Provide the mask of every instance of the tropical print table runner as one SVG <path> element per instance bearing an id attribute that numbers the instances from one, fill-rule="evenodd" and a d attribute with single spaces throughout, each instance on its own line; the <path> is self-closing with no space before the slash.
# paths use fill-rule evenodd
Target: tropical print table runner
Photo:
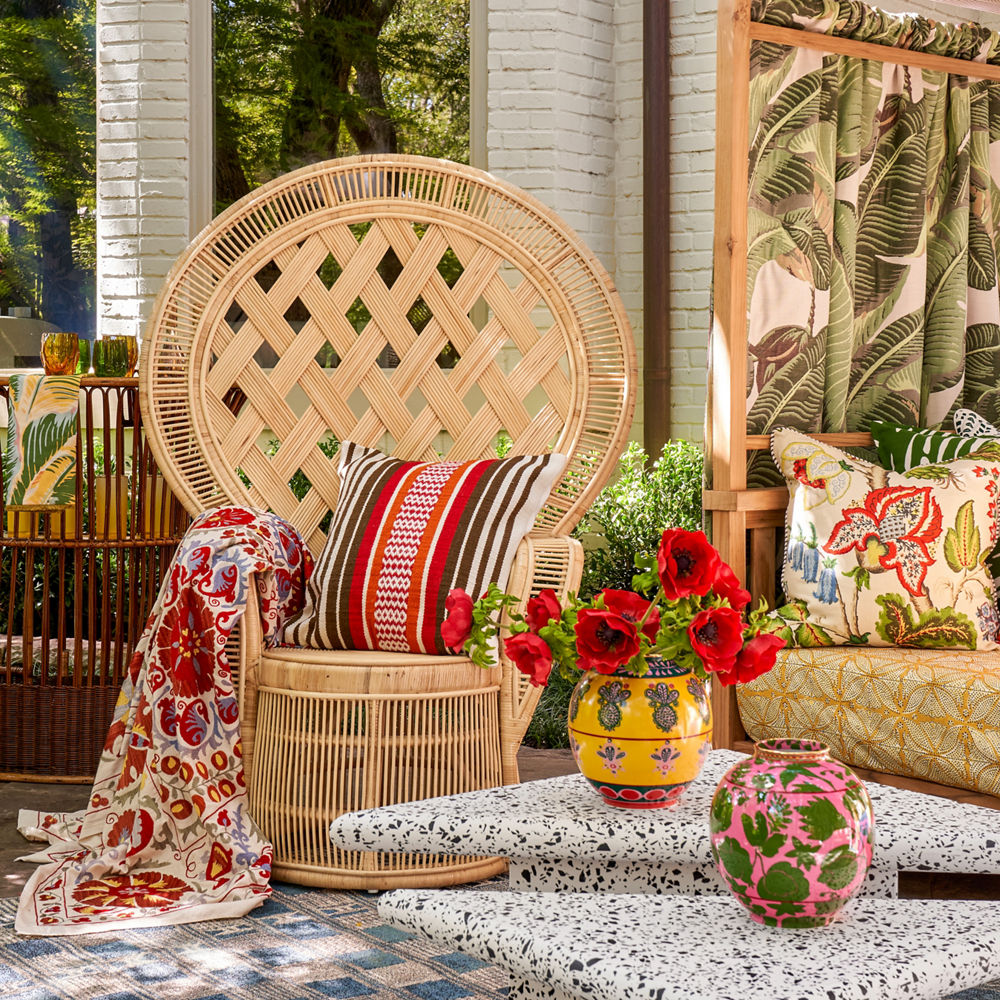
<path id="1" fill-rule="evenodd" d="M 1000 83 L 755 40 L 751 50 L 748 252 L 749 356 L 747 412 L 749 433 L 764 433 L 780 425 L 814 433 L 867 430 L 872 419 L 925 427 L 948 426 L 954 410 L 967 405 L 995 421 L 1000 415 L 1000 294 L 997 277 L 1000 226 Z M 756 0 L 751 11 L 755 21 L 1000 65 L 1000 37 L 977 24 L 950 25 L 918 17 L 887 14 L 849 0 Z M 780 481 L 768 455 L 758 454 L 750 465 L 750 486 Z"/>
<path id="2" fill-rule="evenodd" d="M 4 457 L 4 504 L 9 508 L 43 511 L 59 510 L 74 504 L 77 455 L 77 430 L 79 410 L 79 376 L 50 376 L 39 374 L 14 374 L 9 381 L 6 453 Z"/>
<path id="3" fill-rule="evenodd" d="M 286 620 L 300 609 L 312 561 L 296 530 L 273 514 L 242 508 L 223 508 L 202 514 L 190 527 L 175 555 L 145 631 L 131 660 L 86 812 L 56 815 L 22 811 L 18 827 L 29 837 L 48 840 L 49 848 L 29 858 L 42 863 L 23 890 L 14 928 L 23 934 L 64 935 L 101 931 L 120 925 L 144 926 L 239 916 L 260 904 L 268 895 L 272 849 L 248 813 L 237 702 L 224 646 L 245 610 L 252 578 L 256 580 L 266 641 L 277 640 Z"/>

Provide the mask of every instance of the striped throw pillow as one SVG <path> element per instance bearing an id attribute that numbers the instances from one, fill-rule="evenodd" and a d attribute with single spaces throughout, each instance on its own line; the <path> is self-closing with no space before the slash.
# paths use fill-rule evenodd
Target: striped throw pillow
<path id="1" fill-rule="evenodd" d="M 449 653 L 439 634 L 449 590 L 460 587 L 477 598 L 492 581 L 505 588 L 517 546 L 530 530 L 566 463 L 565 455 L 520 456 L 494 460 L 427 463 L 400 460 L 346 441 L 341 446 L 339 498 L 325 546 L 308 586 L 304 611 L 285 628 L 284 641 L 309 648 L 377 650 L 435 654 Z"/>
<path id="2" fill-rule="evenodd" d="M 974 411 L 967 409 L 959 409 L 955 414 L 953 419 L 955 430 L 961 435 L 967 437 L 980 437 L 985 436 L 1000 437 L 1000 430 Z"/>
<path id="3" fill-rule="evenodd" d="M 874 420 L 869 429 L 876 445 L 880 464 L 893 471 L 902 472 L 921 466 L 945 463 L 961 458 L 986 445 L 998 443 L 1000 433 L 982 436 L 961 436 L 951 432 L 907 427 Z"/>

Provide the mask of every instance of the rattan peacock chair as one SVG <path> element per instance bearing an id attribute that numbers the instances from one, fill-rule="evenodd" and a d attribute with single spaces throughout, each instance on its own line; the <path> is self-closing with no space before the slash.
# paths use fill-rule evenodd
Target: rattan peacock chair
<path id="1" fill-rule="evenodd" d="M 508 588 L 527 597 L 547 586 L 563 593 L 579 584 L 583 553 L 569 533 L 610 475 L 631 424 L 636 376 L 633 342 L 624 309 L 608 275 L 575 234 L 535 199 L 479 170 L 441 160 L 385 155 L 323 162 L 276 179 L 231 206 L 201 233 L 173 267 L 156 302 L 144 342 L 141 388 L 150 444 L 171 487 L 191 514 L 228 502 L 270 508 L 298 527 L 315 556 L 322 550 L 329 513 L 337 503 L 338 477 L 328 442 L 348 439 L 411 460 L 495 458 L 498 440 L 509 440 L 510 454 L 565 453 L 568 465 L 518 551 Z M 503 869 L 500 860 L 338 851 L 327 836 L 330 822 L 342 812 L 518 781 L 516 754 L 540 692 L 506 662 L 485 672 L 463 657 L 262 647 L 259 621 L 251 610 L 241 631 L 238 675 L 251 812 L 274 845 L 276 878 L 343 889 L 444 884 L 480 879 Z"/>

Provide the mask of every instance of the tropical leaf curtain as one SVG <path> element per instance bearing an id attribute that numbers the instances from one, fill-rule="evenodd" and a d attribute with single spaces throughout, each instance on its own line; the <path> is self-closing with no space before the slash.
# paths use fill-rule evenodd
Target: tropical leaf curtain
<path id="1" fill-rule="evenodd" d="M 751 46 L 751 135 L 748 220 L 748 432 L 761 434 L 779 425 L 812 432 L 867 430 L 873 418 L 932 428 L 948 423 L 955 408 L 970 407 L 995 422 L 1000 416 L 1000 293 L 997 268 L 1000 228 L 1000 83 L 756 41 Z M 850 0 L 755 0 L 751 16 L 757 21 L 1000 65 L 1000 36 L 974 24 L 948 25 L 917 17 L 886 14 Z M 758 454 L 749 471 L 752 486 L 775 478 L 768 457 Z"/>

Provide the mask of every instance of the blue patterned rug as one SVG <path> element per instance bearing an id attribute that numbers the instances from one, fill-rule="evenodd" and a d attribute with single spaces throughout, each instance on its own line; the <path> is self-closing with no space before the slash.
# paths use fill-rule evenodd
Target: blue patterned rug
<path id="1" fill-rule="evenodd" d="M 62 938 L 17 937 L 12 929 L 17 899 L 0 899 L 0 996 L 5 1000 L 341 1000 L 503 1000 L 508 992 L 507 974 L 481 960 L 424 940 L 385 924 L 376 913 L 376 894 L 324 891 L 276 883 L 271 900 L 244 918 Z M 947 1000 L 1000 1000 L 1000 981 L 956 994 Z M 506 889 L 506 879 L 498 878 L 481 886 L 485 889 Z"/>
<path id="2" fill-rule="evenodd" d="M 327 1000 L 334 998 L 377 1000 L 498 1000 L 508 993 L 508 975 L 476 958 L 451 951 L 386 925 L 376 914 L 377 896 L 361 892 L 320 891 L 277 883 L 271 899 L 244 918 L 58 938 L 33 938 L 14 935 L 13 924 L 17 899 L 0 899 L 0 997 L 6 1000 Z M 498 879 L 490 888 L 505 888 L 505 879 Z"/>

